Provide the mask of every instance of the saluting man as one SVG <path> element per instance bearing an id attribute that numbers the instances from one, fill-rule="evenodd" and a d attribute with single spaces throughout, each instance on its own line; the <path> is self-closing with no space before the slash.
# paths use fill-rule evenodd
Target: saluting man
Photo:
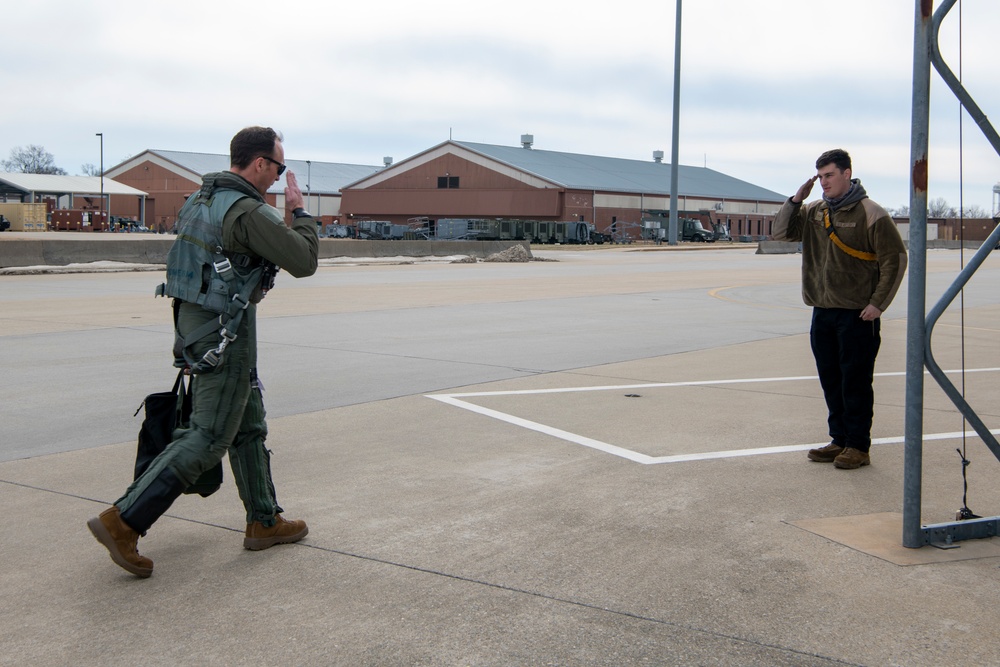
<path id="1" fill-rule="evenodd" d="M 891 303 L 901 283 L 907 264 L 906 250 L 894 221 L 883 208 L 870 199 L 859 179 L 852 179 L 852 161 L 846 150 L 836 149 L 823 153 L 816 161 L 817 172 L 783 205 L 776 217 L 771 238 L 802 243 L 802 293 L 804 302 L 813 308 L 810 341 L 827 407 L 830 445 L 808 451 L 809 460 L 834 464 L 837 468 L 854 469 L 869 465 L 874 401 L 873 378 L 875 361 L 880 345 L 880 318 Z M 803 204 L 818 179 L 823 191 L 822 199 Z"/>
<path id="2" fill-rule="evenodd" d="M 137 541 L 200 474 L 216 465 L 227 452 L 239 493 L 246 510 L 245 549 L 257 550 L 300 540 L 309 532 L 304 520 L 285 520 L 276 498 L 265 441 L 267 426 L 256 370 L 256 305 L 272 283 L 278 266 L 297 278 L 311 275 L 317 270 L 318 244 L 316 220 L 303 208 L 303 196 L 292 171 L 286 174 L 285 209 L 293 215 L 287 225 L 283 213 L 268 205 L 263 196 L 286 170 L 281 136 L 271 128 L 249 127 L 237 133 L 230 143 L 231 170 L 204 175 L 201 189 L 190 197 L 178 214 L 178 235 L 167 258 L 167 281 L 159 293 L 173 297 L 177 340 L 174 349 L 176 365 L 192 369 L 192 412 L 189 427 L 175 431 L 174 439 L 111 507 L 86 523 L 98 541 L 106 547 L 115 563 L 138 577 L 150 577 L 154 562 L 138 553 Z M 235 329 L 220 337 L 220 321 Z M 234 311 L 233 296 L 241 303 Z"/>

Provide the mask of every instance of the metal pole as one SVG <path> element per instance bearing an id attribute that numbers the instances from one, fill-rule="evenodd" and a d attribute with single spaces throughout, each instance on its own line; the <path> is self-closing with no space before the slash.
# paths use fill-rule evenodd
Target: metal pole
<path id="1" fill-rule="evenodd" d="M 306 208 L 311 210 L 311 160 L 307 160 L 307 189 Z M 318 215 L 318 210 L 315 214 Z"/>
<path id="2" fill-rule="evenodd" d="M 930 69 L 930 28 L 933 3 L 927 0 L 915 0 L 915 16 L 912 95 L 911 140 L 911 172 L 907 325 L 904 457 L 903 547 L 916 548 L 924 545 L 923 532 L 921 528 L 921 496 L 924 378 L 924 348 L 926 336 L 925 306 L 926 302 L 926 268 L 928 156 Z"/>
<path id="3" fill-rule="evenodd" d="M 676 0 L 675 43 L 672 133 L 671 170 L 670 197 L 670 214 L 668 226 L 668 245 L 678 245 L 678 225 L 677 202 L 678 193 L 679 127 L 680 95 L 681 24 L 682 8 L 682 0 Z"/>
<path id="4" fill-rule="evenodd" d="M 105 209 L 104 194 L 104 180 L 103 157 L 103 133 L 100 132 L 95 135 L 100 137 L 100 156 L 101 200 L 101 220 L 103 223 Z"/>

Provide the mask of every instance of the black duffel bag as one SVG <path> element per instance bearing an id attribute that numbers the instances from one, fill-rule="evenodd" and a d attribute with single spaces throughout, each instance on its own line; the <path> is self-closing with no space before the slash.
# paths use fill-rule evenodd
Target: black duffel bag
<path id="1" fill-rule="evenodd" d="M 137 410 L 136 414 L 145 407 L 145 416 L 139 432 L 134 477 L 138 478 L 147 468 L 153 460 L 171 444 L 174 428 L 188 426 L 191 410 L 191 392 L 185 380 L 185 371 L 181 369 L 171 391 L 149 394 Z M 223 479 L 222 461 L 207 470 L 190 486 L 183 492 L 187 494 L 198 494 L 205 498 L 219 489 Z"/>

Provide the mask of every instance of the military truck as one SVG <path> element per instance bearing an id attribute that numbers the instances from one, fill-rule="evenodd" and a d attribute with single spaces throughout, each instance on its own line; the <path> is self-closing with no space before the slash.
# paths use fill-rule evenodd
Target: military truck
<path id="1" fill-rule="evenodd" d="M 698 242 L 714 242 L 716 239 L 714 231 L 710 231 L 705 228 L 700 220 L 689 218 L 679 218 L 678 223 L 678 233 L 680 240 Z"/>
<path id="2" fill-rule="evenodd" d="M 717 239 L 714 230 L 706 229 L 702 221 L 698 219 L 681 215 L 679 211 L 677 235 L 679 241 L 704 242 L 713 242 Z M 667 232 L 669 228 L 669 210 L 644 210 L 643 223 L 651 222 L 658 223 L 659 228 Z"/>

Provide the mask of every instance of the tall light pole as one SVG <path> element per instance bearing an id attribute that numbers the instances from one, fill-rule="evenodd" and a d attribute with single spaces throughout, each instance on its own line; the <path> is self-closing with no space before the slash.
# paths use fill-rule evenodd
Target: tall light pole
<path id="1" fill-rule="evenodd" d="M 677 206 L 679 167 L 679 139 L 680 85 L 681 33 L 682 0 L 676 0 L 675 41 L 672 134 L 671 169 L 669 220 L 668 225 L 668 245 L 678 245 L 678 217 Z"/>
<path id="2" fill-rule="evenodd" d="M 99 132 L 94 135 L 100 137 L 100 168 L 101 190 L 101 220 L 103 223 L 105 209 L 104 194 L 104 180 L 103 157 L 103 133 Z"/>

